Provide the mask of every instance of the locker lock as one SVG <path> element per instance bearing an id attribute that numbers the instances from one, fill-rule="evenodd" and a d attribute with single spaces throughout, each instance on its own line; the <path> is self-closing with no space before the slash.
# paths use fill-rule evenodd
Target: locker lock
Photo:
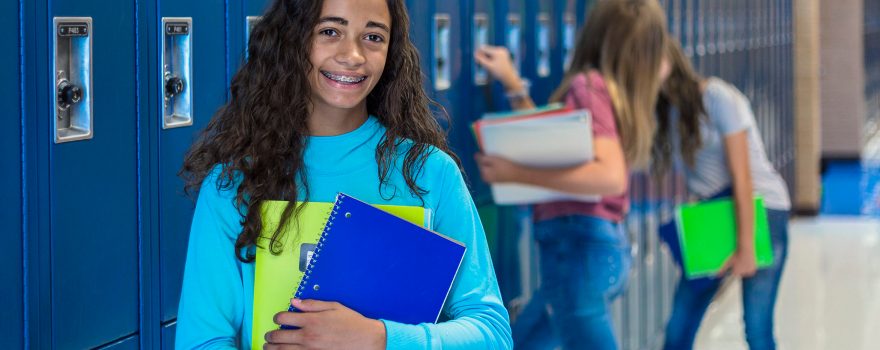
<path id="1" fill-rule="evenodd" d="M 166 73 L 165 78 L 165 98 L 169 99 L 179 94 L 183 91 L 185 87 L 185 83 L 183 80 L 176 76 L 171 75 L 170 73 Z"/>
<path id="2" fill-rule="evenodd" d="M 76 85 L 72 84 L 67 80 L 63 78 L 57 85 L 57 101 L 58 107 L 62 110 L 67 110 L 71 106 L 81 101 L 83 96 L 82 88 Z"/>

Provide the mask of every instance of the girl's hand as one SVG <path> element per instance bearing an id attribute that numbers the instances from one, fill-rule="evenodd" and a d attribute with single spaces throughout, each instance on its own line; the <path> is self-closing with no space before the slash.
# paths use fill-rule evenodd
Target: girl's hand
<path id="1" fill-rule="evenodd" d="M 504 87 L 506 91 L 518 91 L 523 89 L 522 81 L 512 61 L 510 53 L 507 48 L 499 46 L 482 46 L 474 53 L 474 57 L 477 63 L 485 68 L 494 79 L 498 80 Z"/>
<path id="2" fill-rule="evenodd" d="M 499 157 L 486 155 L 478 152 L 475 156 L 476 161 L 480 171 L 481 178 L 488 183 L 493 183 L 516 182 L 516 175 L 519 171 L 520 167 L 516 164 L 506 159 Z"/>
<path id="3" fill-rule="evenodd" d="M 304 300 L 292 299 L 290 304 L 302 312 L 281 312 L 275 315 L 274 320 L 276 324 L 300 327 L 298 329 L 290 330 L 282 329 L 270 331 L 265 336 L 267 343 L 263 349 L 386 349 L 386 337 L 384 325 L 381 321 L 367 318 L 356 312 L 336 302 L 327 302 L 315 300 Z"/>
<path id="4" fill-rule="evenodd" d="M 755 254 L 754 248 L 753 250 L 746 249 L 737 249 L 736 251 L 720 270 L 718 274 L 719 276 L 723 275 L 728 271 L 735 276 L 745 278 L 753 276 L 757 269 Z"/>

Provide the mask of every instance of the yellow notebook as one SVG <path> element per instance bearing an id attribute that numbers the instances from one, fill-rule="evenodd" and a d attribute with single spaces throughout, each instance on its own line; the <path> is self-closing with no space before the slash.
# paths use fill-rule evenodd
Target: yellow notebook
<path id="1" fill-rule="evenodd" d="M 281 254 L 274 256 L 268 248 L 269 240 L 277 227 L 284 209 L 288 202 L 282 201 L 264 201 L 261 207 L 263 234 L 260 238 L 260 245 L 264 247 L 256 250 L 254 289 L 253 318 L 251 349 L 263 349 L 265 333 L 280 327 L 273 322 L 273 316 L 277 313 L 288 309 L 290 301 L 299 285 L 311 255 L 323 231 L 323 227 L 334 203 L 324 202 L 309 202 L 302 209 L 298 221 L 294 222 L 293 218 L 282 231 L 281 241 L 285 242 Z M 423 207 L 378 205 L 379 208 L 413 223 L 424 226 L 431 219 Z"/>

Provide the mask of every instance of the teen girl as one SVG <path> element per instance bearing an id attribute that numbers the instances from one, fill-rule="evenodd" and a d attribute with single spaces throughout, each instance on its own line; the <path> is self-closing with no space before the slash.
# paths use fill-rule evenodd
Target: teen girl
<path id="1" fill-rule="evenodd" d="M 662 62 L 665 55 L 665 16 L 655 0 L 608 0 L 596 2 L 579 36 L 570 68 L 550 100 L 564 102 L 570 107 L 587 109 L 591 112 L 595 160 L 582 165 L 560 169 L 529 168 L 491 155 L 477 155 L 482 178 L 489 183 L 513 182 L 534 185 L 571 193 L 601 195 L 603 199 L 596 203 L 569 201 L 534 205 L 534 234 L 540 249 L 541 280 L 538 292 L 526 307 L 514 328 L 515 344 L 521 348 L 551 349 L 559 342 L 566 349 L 617 349 L 609 309 L 610 302 L 624 290 L 631 263 L 630 244 L 620 224 L 628 210 L 628 169 L 642 169 L 648 163 L 654 130 L 654 104 L 666 69 Z M 504 48 L 486 48 L 476 54 L 476 60 L 504 85 L 515 108 L 534 106 L 525 91 L 519 91 L 523 86 Z"/>
<path id="2" fill-rule="evenodd" d="M 736 207 L 737 249 L 717 278 L 705 278 L 693 280 L 680 279 L 674 298 L 672 314 L 667 325 L 664 349 L 675 350 L 691 349 L 705 311 L 711 303 L 721 283 L 720 275 L 728 273 L 742 278 L 742 289 L 746 340 L 751 350 L 776 349 L 773 334 L 773 314 L 779 285 L 787 252 L 787 234 L 790 203 L 786 185 L 767 158 L 748 99 L 735 87 L 717 78 L 705 78 L 696 73 L 676 42 L 670 40 L 667 51 L 673 69 L 663 87 L 658 107 L 658 131 L 654 151 L 656 164 L 661 168 L 668 168 L 675 150 L 680 153 L 685 165 L 685 173 L 689 191 L 703 200 L 731 195 Z M 774 262 L 772 266 L 757 270 L 755 262 L 753 197 L 756 193 L 764 198 L 773 247 Z M 664 229 L 664 239 L 669 241 L 675 255 L 679 256 L 677 235 Z"/>
<path id="3" fill-rule="evenodd" d="M 276 330 L 266 333 L 267 349 L 426 349 L 502 349 L 512 347 L 507 313 L 501 300 L 481 222 L 444 135 L 430 111 L 422 83 L 418 55 L 408 36 L 409 19 L 402 0 L 275 0 L 251 35 L 248 59 L 232 80 L 230 101 L 222 107 L 188 155 L 182 171 L 189 188 L 199 192 L 190 236 L 176 336 L 176 348 L 248 348 L 251 340 L 255 245 L 261 230 L 260 203 L 264 200 L 331 202 L 340 191 L 371 203 L 424 206 L 433 212 L 432 229 L 464 243 L 468 249 L 443 311 L 447 321 L 437 324 L 403 324 L 387 320 L 368 319 L 341 304 L 332 301 L 292 300 L 292 304 L 303 313 L 278 312 L 275 323 L 299 327 L 294 330 Z M 296 210 L 290 205 L 285 215 L 287 222 L 297 220 Z"/>

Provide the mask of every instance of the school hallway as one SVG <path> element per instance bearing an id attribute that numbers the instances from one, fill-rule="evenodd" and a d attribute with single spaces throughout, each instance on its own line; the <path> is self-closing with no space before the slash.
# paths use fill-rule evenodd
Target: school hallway
<path id="1" fill-rule="evenodd" d="M 791 221 L 788 260 L 781 284 L 775 326 L 779 350 L 809 350 L 832 349 L 867 350 L 880 348 L 880 218 L 841 216 L 820 216 L 815 218 L 796 218 Z M 741 288 L 739 281 L 732 281 L 711 306 L 699 332 L 695 349 L 730 350 L 748 350 L 743 332 Z"/>
<path id="2" fill-rule="evenodd" d="M 360 45 L 339 45 L 336 52 L 289 45 L 311 37 L 266 35 L 284 28 L 322 38 L 361 22 L 322 13 L 331 0 L 0 0 L 0 75 L 0 215 L 0 349 L 185 349 L 187 334 L 213 334 L 187 329 L 186 320 L 223 320 L 222 335 L 234 346 L 247 349 L 269 331 L 253 326 L 254 318 L 275 329 L 273 312 L 283 312 L 302 282 L 330 214 L 303 219 L 321 229 L 299 229 L 293 237 L 316 237 L 314 242 L 303 241 L 284 265 L 300 274 L 285 273 L 279 307 L 254 293 L 258 262 L 241 260 L 238 240 L 256 250 L 257 230 L 286 220 L 247 221 L 244 208 L 228 211 L 229 227 L 200 229 L 194 194 L 183 189 L 202 183 L 181 168 L 192 163 L 200 135 L 236 134 L 242 165 L 270 153 L 313 154 L 302 149 L 282 150 L 308 137 L 385 135 L 371 130 L 407 130 L 421 116 L 433 142 L 445 145 L 457 158 L 449 177 L 429 166 L 411 173 L 463 191 L 424 190 L 457 199 L 467 216 L 418 202 L 424 225 L 444 235 L 468 234 L 466 252 L 484 252 L 460 267 L 461 276 L 487 285 L 473 293 L 449 293 L 446 297 L 483 295 L 481 310 L 495 314 L 497 338 L 475 330 L 465 349 L 523 347 L 516 326 L 545 280 L 572 282 L 555 290 L 574 291 L 582 283 L 615 290 L 613 301 L 601 300 L 603 340 L 614 340 L 618 350 L 660 350 L 681 272 L 660 229 L 678 219 L 681 208 L 710 197 L 691 188 L 683 159 L 677 153 L 667 169 L 638 170 L 620 143 L 622 160 L 574 182 L 614 176 L 598 203 L 592 185 L 560 191 L 558 181 L 541 185 L 555 200 L 511 200 L 498 194 L 498 180 L 481 173 L 483 156 L 530 156 L 540 165 L 570 150 L 584 160 L 532 166 L 561 169 L 604 161 L 609 139 L 674 151 L 684 142 L 653 138 L 666 117 L 654 99 L 678 86 L 655 81 L 677 41 L 682 59 L 704 78 L 718 80 L 735 108 L 701 100 L 703 117 L 731 114 L 748 129 L 748 151 L 764 155 L 763 174 L 781 178 L 774 191 L 787 205 L 765 205 L 781 217 L 790 208 L 788 255 L 774 314 L 780 350 L 880 350 L 880 0 L 625 0 L 617 3 L 648 9 L 632 20 L 646 24 L 654 11 L 653 36 L 631 49 L 621 40 L 606 39 L 610 46 L 621 45 L 619 61 L 637 82 L 621 84 L 605 71 L 588 80 L 590 90 L 572 88 L 573 78 L 604 68 L 585 59 L 602 30 L 587 31 L 594 7 L 613 0 L 387 0 L 394 27 L 371 18 L 362 29 Z M 332 206 L 335 194 L 355 189 L 370 197 L 369 204 L 412 206 L 397 193 L 405 184 L 390 183 L 395 195 L 385 199 L 385 184 L 372 186 L 373 168 L 342 169 L 357 158 L 337 146 L 369 144 L 343 137 L 327 143 L 345 156 L 344 162 L 321 156 L 293 167 L 333 183 L 303 181 L 309 200 Z M 275 114 L 308 105 L 325 86 L 356 106 L 393 105 L 397 108 L 344 109 L 370 121 L 353 130 L 325 133 L 275 124 Z M 732 279 L 718 292 L 702 323 L 694 348 L 709 350 L 746 349 L 740 282 Z M 191 261 L 199 261 L 199 232 L 230 239 L 211 248 L 236 266 L 204 263 L 236 283 L 193 289 Z M 235 291 L 233 298 L 218 297 L 204 317 L 181 317 L 181 300 L 185 290 Z M 242 106 L 241 124 L 213 130 L 228 107 L 267 93 L 288 96 Z M 568 249 L 577 245 L 557 238 L 589 231 L 585 227 L 611 233 L 598 249 Z M 547 129 L 566 132 L 538 138 L 531 117 L 556 114 L 577 127 Z M 349 55 L 380 42 L 357 71 L 328 60 L 318 67 L 310 60 Z M 483 61 L 492 46 L 509 59 L 513 89 Z M 314 5 L 314 31 L 286 24 L 298 16 L 272 7 Z M 527 124 L 493 150 L 482 126 Z M 620 94 L 642 91 L 624 104 L 642 104 L 640 120 L 621 119 Z M 561 258 L 544 265 L 558 267 L 545 274 L 540 267 L 542 249 L 564 257 L 588 251 L 573 264 Z M 318 70 L 317 81 L 302 82 L 303 91 L 274 83 L 274 78 L 311 76 Z M 254 181 L 252 189 L 273 188 L 264 200 L 290 199 L 282 187 Z M 454 331 L 423 341 L 423 348 L 449 348 Z M 512 344 L 474 346 L 478 341 L 506 340 L 505 316 L 513 323 Z M 743 168 L 719 162 L 704 179 L 721 179 L 717 171 Z M 376 5 L 368 10 L 345 12 L 354 18 L 369 17 L 385 9 Z M 602 221 L 566 221 L 549 229 L 541 221 L 577 217 Z M 285 56 L 294 56 L 309 72 L 287 69 Z M 236 298 L 228 318 L 212 313 Z M 448 229 L 449 223 L 477 219 L 464 230 Z M 372 94 L 375 87 L 399 86 L 401 92 Z M 245 82 L 260 87 L 257 94 L 235 89 Z M 400 167 L 387 169 L 393 178 L 409 179 Z M 419 57 L 402 55 L 399 45 L 409 44 Z M 596 337 L 574 347 L 597 350 Z M 265 156 L 277 167 L 294 158 Z M 589 260 L 591 271 L 564 270 Z M 669 137 L 688 127 L 666 125 Z M 555 300 L 565 302 L 590 293 L 574 293 Z M 595 88 L 585 104 L 574 98 Z M 283 74 L 257 68 L 270 62 Z M 535 327 L 537 336 L 552 334 L 548 327 Z M 274 305 L 255 317 L 255 305 Z M 615 32 L 638 32 L 636 24 Z M 280 174 L 270 168 L 256 178 Z M 366 2 L 345 0 L 343 8 Z M 733 177 L 718 188 L 733 188 Z M 573 195 L 577 206 L 562 205 Z M 356 127 L 350 114 L 345 126 Z"/>

